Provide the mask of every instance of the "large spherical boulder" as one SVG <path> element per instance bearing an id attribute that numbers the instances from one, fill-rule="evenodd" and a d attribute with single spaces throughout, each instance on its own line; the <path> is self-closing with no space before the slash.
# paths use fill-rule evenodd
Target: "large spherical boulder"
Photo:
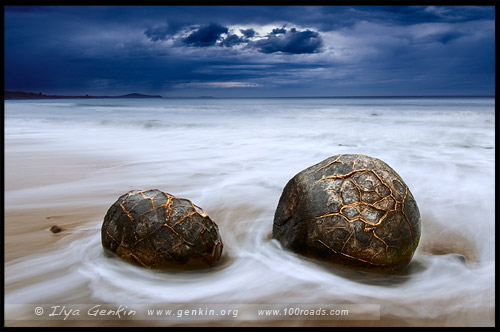
<path id="1" fill-rule="evenodd" d="M 110 207 L 105 216 L 101 230 L 102 244 L 104 249 L 117 255 L 124 259 L 149 268 L 194 269 L 212 267 L 219 259 L 222 252 L 223 245 L 217 226 L 202 209 L 186 199 L 176 197 L 156 189 L 142 191 L 134 190 L 123 195 Z"/>
<path id="2" fill-rule="evenodd" d="M 421 218 L 415 199 L 401 177 L 389 166 L 381 160 L 364 155 L 354 154 L 342 154 L 333 156 L 298 173 L 287 184 L 284 189 L 274 216 L 273 235 L 284 247 L 298 253 L 329 261 L 346 267 L 379 272 L 395 272 L 404 269 L 409 263 L 418 245 L 421 232 Z"/>

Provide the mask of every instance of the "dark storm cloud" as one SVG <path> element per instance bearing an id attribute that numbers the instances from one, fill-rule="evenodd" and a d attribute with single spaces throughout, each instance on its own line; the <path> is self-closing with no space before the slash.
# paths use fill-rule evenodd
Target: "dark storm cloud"
<path id="1" fill-rule="evenodd" d="M 251 38 L 255 36 L 255 30 L 251 28 L 247 29 L 240 29 L 240 32 L 247 38 Z"/>
<path id="2" fill-rule="evenodd" d="M 273 35 L 284 34 L 288 31 L 283 27 L 281 28 L 277 28 L 273 29 L 271 33 Z"/>
<path id="3" fill-rule="evenodd" d="M 246 42 L 247 41 L 234 34 L 231 34 L 222 40 L 221 44 L 222 46 L 231 47 L 241 44 Z"/>
<path id="4" fill-rule="evenodd" d="M 187 37 L 183 41 L 185 44 L 193 46 L 202 47 L 212 46 L 221 39 L 221 35 L 228 32 L 228 28 L 219 24 L 210 22 L 208 25 L 200 27 L 200 28 L 193 32 Z"/>
<path id="5" fill-rule="evenodd" d="M 308 30 L 299 32 L 295 29 L 294 31 L 277 37 L 275 34 L 269 36 L 265 39 L 259 40 L 251 44 L 261 52 L 267 54 L 280 52 L 288 54 L 294 54 L 315 53 L 320 52 L 323 44 L 321 36 L 316 32 Z"/>
<path id="6" fill-rule="evenodd" d="M 242 44 L 247 44 L 249 48 L 255 48 L 260 52 L 266 54 L 276 53 L 293 54 L 299 54 L 316 53 L 320 52 L 323 45 L 323 41 L 319 33 L 311 30 L 299 31 L 295 28 L 291 28 L 289 32 L 285 27 L 274 28 L 265 38 L 255 41 L 251 41 L 248 36 L 255 36 L 255 30 L 251 29 L 241 30 L 243 37 L 230 33 L 228 27 L 222 25 L 218 23 L 211 22 L 207 25 L 200 27 L 181 40 L 184 45 L 201 47 L 222 46 L 230 48 Z M 161 28 L 157 30 L 146 30 L 146 35 L 153 41 L 165 40 L 169 32 Z"/>

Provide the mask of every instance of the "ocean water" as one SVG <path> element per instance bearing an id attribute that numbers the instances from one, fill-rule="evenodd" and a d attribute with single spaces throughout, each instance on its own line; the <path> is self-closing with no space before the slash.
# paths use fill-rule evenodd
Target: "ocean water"
<path id="1" fill-rule="evenodd" d="M 8 148 L 16 142 L 25 142 L 16 151 L 62 154 L 73 151 L 90 158 L 116 160 L 112 167 L 103 167 L 68 181 L 5 191 L 5 210 L 21 209 L 27 200 L 32 208 L 60 208 L 82 204 L 99 205 L 105 210 L 121 195 L 131 189 L 159 189 L 190 200 L 203 208 L 218 225 L 224 244 L 221 263 L 207 271 L 173 273 L 143 269 L 104 255 L 100 238 L 101 218 L 78 227 L 46 250 L 5 263 L 5 304 L 96 303 L 121 305 L 226 303 L 235 305 L 283 303 L 292 306 L 302 304 L 375 304 L 380 306 L 380 318 L 415 325 L 494 326 L 495 222 L 495 107 L 493 98 L 286 98 L 280 99 L 138 99 L 5 101 L 5 142 Z M 342 153 L 361 153 L 384 160 L 403 178 L 416 199 L 422 218 L 422 235 L 419 246 L 406 273 L 394 276 L 383 276 L 342 270 L 283 250 L 271 236 L 274 211 L 284 186 L 296 173 L 333 155 Z M 6 311 L 6 319 L 34 319 L 12 311 Z M 164 320 L 156 324 L 169 325 L 178 322 Z M 5 157 L 7 163 L 12 149 L 7 148 Z"/>

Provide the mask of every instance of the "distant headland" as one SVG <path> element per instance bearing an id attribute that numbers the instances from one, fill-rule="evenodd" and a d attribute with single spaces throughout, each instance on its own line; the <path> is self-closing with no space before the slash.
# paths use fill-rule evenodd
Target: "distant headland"
<path id="1" fill-rule="evenodd" d="M 120 98 L 163 98 L 159 95 L 148 95 L 136 93 L 132 93 L 124 95 L 116 96 L 93 96 L 89 95 L 81 96 L 74 96 L 52 95 L 46 95 L 41 93 L 23 92 L 18 92 L 4 91 L 4 100 L 16 100 L 39 99 L 99 99 L 108 98 L 106 99 L 115 98 L 113 99 Z"/>

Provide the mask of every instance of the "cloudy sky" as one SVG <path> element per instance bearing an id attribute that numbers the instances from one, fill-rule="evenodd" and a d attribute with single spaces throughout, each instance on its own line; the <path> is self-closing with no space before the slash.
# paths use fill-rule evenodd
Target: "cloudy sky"
<path id="1" fill-rule="evenodd" d="M 135 92 L 175 97 L 213 96 L 218 97 L 436 95 L 494 95 L 495 41 L 494 7 L 480 6 L 453 7 L 363 6 L 329 6 L 325 7 L 301 6 L 232 6 L 142 7 L 110 6 L 17 7 L 5 6 L 5 90 L 40 92 L 47 94 L 112 95 Z"/>

